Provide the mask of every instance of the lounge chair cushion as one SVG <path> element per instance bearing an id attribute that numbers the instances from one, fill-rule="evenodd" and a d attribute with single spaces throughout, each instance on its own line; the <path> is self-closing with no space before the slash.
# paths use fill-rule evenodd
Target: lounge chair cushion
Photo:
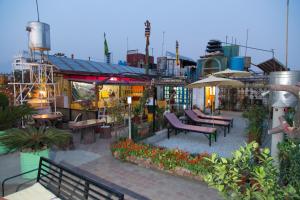
<path id="1" fill-rule="evenodd" d="M 12 194 L 4 197 L 8 200 L 61 200 L 52 193 L 44 187 L 39 183 L 35 183 L 34 185 L 30 186 L 30 187 Z"/>
<path id="2" fill-rule="evenodd" d="M 165 116 L 169 122 L 174 128 L 183 130 L 190 131 L 199 132 L 209 134 L 214 133 L 216 130 L 216 128 L 210 127 L 196 126 L 192 125 L 188 125 L 184 124 L 177 118 L 175 114 L 171 113 L 166 113 Z"/>
<path id="3" fill-rule="evenodd" d="M 198 118 L 198 116 L 191 110 L 185 110 L 186 115 L 195 122 L 209 124 L 215 125 L 228 126 L 230 123 L 226 121 L 217 120 L 213 118 L 211 119 L 206 119 Z"/>
<path id="4" fill-rule="evenodd" d="M 223 116 L 212 116 L 204 114 L 204 113 L 197 109 L 193 109 L 193 112 L 198 116 L 201 118 L 211 119 L 220 120 L 227 121 L 231 121 L 234 119 L 229 117 Z"/>

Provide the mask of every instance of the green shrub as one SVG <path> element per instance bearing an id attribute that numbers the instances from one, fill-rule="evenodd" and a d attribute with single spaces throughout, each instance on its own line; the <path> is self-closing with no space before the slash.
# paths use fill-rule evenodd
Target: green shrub
<path id="1" fill-rule="evenodd" d="M 296 140 L 288 139 L 287 140 L 283 142 L 278 145 L 279 152 L 280 170 L 280 180 L 282 185 L 287 185 L 289 184 L 293 186 L 296 190 L 298 195 L 300 195 L 300 144 L 300 140 Z"/>
<path id="2" fill-rule="evenodd" d="M 17 150 L 25 152 L 34 152 L 42 150 L 49 148 L 54 145 L 60 146 L 68 143 L 71 138 L 71 134 L 65 131 L 54 128 L 48 128 L 42 127 L 38 128 L 30 127 L 25 129 L 21 129 L 15 128 L 6 130 L 4 134 L 0 136 L 0 141 L 5 148 L 9 151 L 13 150 Z"/>
<path id="3" fill-rule="evenodd" d="M 9 106 L 9 100 L 7 96 L 5 94 L 1 93 L 0 94 L 0 109 L 4 109 L 4 108 Z"/>
<path id="4" fill-rule="evenodd" d="M 258 105 L 253 105 L 247 110 L 243 112 L 243 117 L 247 119 L 248 123 L 247 125 L 247 129 L 249 136 L 251 135 L 254 140 L 259 143 L 260 143 L 260 139 L 263 132 L 263 126 L 265 118 L 266 118 L 267 112 L 266 108 L 262 106 Z"/>
<path id="5" fill-rule="evenodd" d="M 234 152 L 232 158 L 219 158 L 216 154 L 212 154 L 211 158 L 205 158 L 211 163 L 212 167 L 205 177 L 205 181 L 211 186 L 217 189 L 225 199 L 248 200 L 261 200 L 290 199 L 297 198 L 296 191 L 291 185 L 281 186 L 278 183 L 278 174 L 277 169 L 273 164 L 273 160 L 268 149 L 260 150 L 258 143 L 253 142 L 244 147 L 240 147 L 240 149 Z"/>

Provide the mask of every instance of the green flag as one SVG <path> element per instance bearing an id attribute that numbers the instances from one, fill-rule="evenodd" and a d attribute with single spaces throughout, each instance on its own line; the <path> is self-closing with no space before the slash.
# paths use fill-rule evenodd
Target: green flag
<path id="1" fill-rule="evenodd" d="M 107 57 L 109 53 L 108 45 L 106 39 L 106 35 L 104 32 L 104 53 Z"/>

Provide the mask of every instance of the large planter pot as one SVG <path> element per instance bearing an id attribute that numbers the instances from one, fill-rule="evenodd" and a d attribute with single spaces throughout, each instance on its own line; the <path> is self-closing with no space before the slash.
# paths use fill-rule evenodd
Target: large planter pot
<path id="1" fill-rule="evenodd" d="M 8 151 L 0 142 L 0 155 L 7 153 Z M 6 133 L 4 131 L 0 131 L 0 136 L 4 134 Z"/>
<path id="2" fill-rule="evenodd" d="M 37 169 L 39 165 L 40 157 L 44 157 L 49 158 L 49 149 L 45 149 L 45 150 L 34 152 L 20 152 L 20 163 L 21 173 L 22 173 L 35 169 Z M 36 171 L 23 175 L 23 178 L 29 179 L 33 179 L 37 177 L 37 171 Z"/>

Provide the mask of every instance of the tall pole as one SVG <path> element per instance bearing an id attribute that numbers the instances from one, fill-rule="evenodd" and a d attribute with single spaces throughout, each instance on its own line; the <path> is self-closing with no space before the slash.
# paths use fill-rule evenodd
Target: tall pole
<path id="1" fill-rule="evenodd" d="M 129 138 L 131 141 L 132 137 L 132 132 L 131 127 L 132 129 L 131 124 L 131 104 L 132 103 L 128 104 L 129 114 L 128 126 L 129 130 Z"/>
<path id="2" fill-rule="evenodd" d="M 289 9 L 289 0 L 287 0 L 286 15 L 286 58 L 285 65 L 287 69 L 288 67 L 288 23 Z"/>
<path id="3" fill-rule="evenodd" d="M 246 33 L 246 43 L 245 47 L 246 45 L 245 50 L 245 56 L 247 56 L 247 52 L 248 40 L 248 34 L 249 30 L 247 28 Z"/>
<path id="4" fill-rule="evenodd" d="M 162 52 L 161 56 L 165 55 L 164 54 L 164 41 L 165 37 L 163 36 L 165 36 L 165 32 L 163 30 L 163 34 L 162 47 Z"/>
<path id="5" fill-rule="evenodd" d="M 126 51 L 127 49 L 126 56 L 128 53 L 128 47 L 129 49 L 128 44 L 128 35 L 126 38 Z"/>
<path id="6" fill-rule="evenodd" d="M 150 73 L 149 72 L 149 48 L 150 40 L 149 42 L 150 34 L 151 25 L 150 23 L 147 19 L 145 23 L 144 22 L 145 27 L 145 31 L 146 43 L 146 50 L 145 48 L 146 55 L 145 64 L 146 70 L 146 74 Z"/>
<path id="7" fill-rule="evenodd" d="M 40 21 L 39 16 L 39 11 L 38 4 L 38 0 L 36 0 L 36 7 L 37 11 L 38 23 Z"/>

